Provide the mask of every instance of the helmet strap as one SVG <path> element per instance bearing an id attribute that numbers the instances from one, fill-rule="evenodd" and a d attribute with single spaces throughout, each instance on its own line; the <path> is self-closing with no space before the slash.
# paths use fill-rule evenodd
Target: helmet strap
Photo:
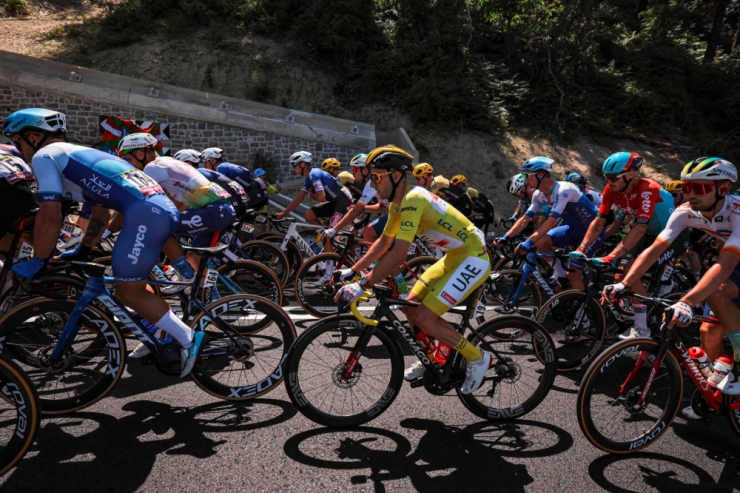
<path id="1" fill-rule="evenodd" d="M 390 179 L 392 184 L 392 191 L 390 197 L 390 202 L 391 200 L 392 202 L 395 197 L 396 191 L 398 187 L 404 179 L 405 175 L 404 174 L 398 182 L 394 181 L 393 177 L 394 169 L 389 176 Z"/>
<path id="2" fill-rule="evenodd" d="M 711 212 L 711 213 L 713 217 L 716 213 L 716 206 L 718 205 L 719 201 L 724 199 L 726 195 L 720 195 L 719 189 L 719 185 L 715 186 L 715 199 L 712 205 L 706 209 L 705 209 L 701 212 Z"/>
<path id="3" fill-rule="evenodd" d="M 44 146 L 45 142 L 49 139 L 50 135 L 48 132 L 31 132 L 21 137 L 33 150 L 35 154 L 38 150 Z M 32 133 L 37 133 L 43 136 L 36 146 L 32 144 L 28 137 Z"/>

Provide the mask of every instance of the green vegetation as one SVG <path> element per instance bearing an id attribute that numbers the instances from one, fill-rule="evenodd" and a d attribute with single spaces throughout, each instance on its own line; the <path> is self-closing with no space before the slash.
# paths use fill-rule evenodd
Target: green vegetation
<path id="1" fill-rule="evenodd" d="M 0 13 L 8 16 L 19 17 L 23 17 L 32 14 L 32 10 L 27 0 L 0 0 Z"/>
<path id="2" fill-rule="evenodd" d="M 740 50 L 737 45 L 740 28 L 740 2 L 728 0 L 336 0 L 131 0 L 109 5 L 107 14 L 95 28 L 97 41 L 104 46 L 127 44 L 160 27 L 171 33 L 184 33 L 199 27 L 209 30 L 215 43 L 235 34 L 254 33 L 294 41 L 295 56 L 320 63 L 342 76 L 335 90 L 345 101 L 358 96 L 393 102 L 423 123 L 441 122 L 461 128 L 500 133 L 515 125 L 538 128 L 556 139 L 583 134 L 627 136 L 653 142 L 699 147 L 702 153 L 722 155 L 735 160 L 740 152 Z M 244 91 L 263 101 L 270 96 L 269 85 L 261 78 Z"/>

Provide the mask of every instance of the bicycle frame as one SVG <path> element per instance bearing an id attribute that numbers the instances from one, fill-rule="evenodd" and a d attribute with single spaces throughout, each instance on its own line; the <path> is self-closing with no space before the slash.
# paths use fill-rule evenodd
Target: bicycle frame
<path id="1" fill-rule="evenodd" d="M 538 257 L 553 257 L 553 255 L 547 254 L 537 254 L 536 251 L 530 251 L 526 256 L 523 266 L 521 279 L 516 289 L 508 294 L 506 300 L 507 304 L 511 307 L 516 306 L 529 276 L 532 276 L 539 287 L 547 294 L 548 299 L 556 295 L 550 286 L 545 280 L 537 268 L 537 263 Z"/>
<path id="2" fill-rule="evenodd" d="M 312 248 L 297 231 L 297 227 L 303 227 L 313 229 L 317 231 L 324 228 L 324 226 L 318 225 L 308 224 L 293 222 L 289 227 L 282 244 L 281 243 L 281 248 L 283 251 L 287 251 L 287 245 L 290 240 L 293 240 L 302 251 L 307 254 L 309 258 L 315 256 L 316 254 Z"/>

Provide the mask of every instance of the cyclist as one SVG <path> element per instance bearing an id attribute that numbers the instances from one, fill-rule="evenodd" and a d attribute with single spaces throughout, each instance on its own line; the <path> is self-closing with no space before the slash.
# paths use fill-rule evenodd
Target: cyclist
<path id="1" fill-rule="evenodd" d="M 340 171 L 341 163 L 337 159 L 333 158 L 328 158 L 321 163 L 321 169 L 331 175 L 332 177 L 337 178 Z"/>
<path id="2" fill-rule="evenodd" d="M 500 246 L 524 229 L 528 222 L 534 217 L 544 200 L 552 205 L 547 218 L 529 238 L 517 246 L 515 252 L 527 252 L 535 246 L 540 253 L 554 254 L 554 247 L 573 247 L 582 243 L 589 225 L 598 213 L 593 203 L 581 193 L 577 186 L 567 181 L 554 181 L 551 177 L 553 159 L 547 157 L 539 156 L 527 160 L 521 169 L 527 177 L 527 184 L 535 190 L 532 197 L 532 202 L 522 218 L 517 221 L 506 234 L 495 241 L 496 246 Z M 574 289 L 585 290 L 580 271 L 586 266 L 580 261 L 571 261 L 569 265 L 572 269 L 566 273 L 560 262 L 553 262 L 554 271 L 556 278 L 567 277 Z M 604 235 L 603 231 L 588 242 L 586 251 L 594 253 L 603 241 Z M 557 220 L 562 219 L 563 225 L 554 227 Z"/>
<path id="3" fill-rule="evenodd" d="M 355 179 L 353 174 L 347 171 L 343 171 L 338 174 L 337 178 L 341 185 L 347 187 L 352 194 L 352 190 L 348 186 L 354 186 Z M 353 192 L 353 199 L 355 196 Z"/>
<path id="4" fill-rule="evenodd" d="M 597 262 L 607 264 L 612 263 L 621 257 L 627 257 L 622 264 L 625 273 L 629 270 L 633 258 L 646 248 L 664 228 L 670 215 L 674 209 L 672 197 L 657 183 L 647 178 L 637 178 L 636 174 L 644 162 L 643 158 L 635 153 L 619 152 L 611 155 L 603 162 L 602 170 L 607 180 L 598 217 L 590 224 L 588 231 L 580 245 L 570 256 L 572 260 L 580 260 L 591 255 L 585 251 L 590 242 L 603 233 L 607 218 L 614 202 L 628 214 L 636 219 L 629 232 L 607 256 L 599 258 Z M 618 336 L 621 340 L 632 337 L 650 337 L 646 317 L 647 307 L 633 299 L 634 320 L 635 326 Z M 672 245 L 669 253 L 658 260 L 658 265 L 663 265 L 669 260 L 683 254 L 689 233 L 682 233 L 681 237 Z M 642 295 L 647 295 L 643 285 L 635 287 L 635 293 Z M 622 277 L 618 273 L 617 280 Z"/>
<path id="5" fill-rule="evenodd" d="M 511 177 L 508 181 L 506 187 L 510 194 L 518 199 L 518 206 L 508 221 L 515 222 L 521 218 L 530 207 L 534 189 L 527 185 L 527 178 L 525 174 L 521 173 Z M 528 224 L 522 232 L 528 235 L 538 228 L 547 217 L 549 210 L 549 205 L 544 200 L 532 221 Z"/>
<path id="6" fill-rule="evenodd" d="M 392 202 L 389 218 L 382 235 L 352 268 L 342 270 L 343 279 L 356 274 L 362 275 L 362 280 L 345 285 L 336 295 L 335 302 L 341 296 L 350 303 L 364 292 L 365 287 L 381 281 L 395 270 L 405 258 L 411 242 L 417 234 L 444 250 L 445 256 L 424 272 L 406 300 L 422 302 L 418 307 L 404 310 L 412 327 L 420 327 L 431 336 L 457 350 L 467 361 L 466 377 L 461 389 L 464 394 L 472 393 L 480 386 L 490 363 L 490 354 L 474 346 L 442 318 L 443 314 L 463 300 L 485 280 L 491 268 L 482 233 L 455 209 L 423 188 L 409 184 L 407 174 L 412 171 L 412 156 L 394 145 L 374 149 L 368 156 L 365 164 L 370 170 L 370 176 L 379 197 Z M 379 258 L 379 264 L 365 276 L 364 271 Z"/>
<path id="7" fill-rule="evenodd" d="M 207 164 L 203 162 L 201 153 L 193 149 L 184 149 L 177 152 L 173 157 L 178 160 L 190 164 L 211 182 L 216 183 L 230 194 L 229 202 L 234 210 L 236 217 L 240 218 L 248 206 L 247 196 L 242 186 L 235 180 L 215 170 L 215 159 L 210 159 Z M 199 168 L 200 164 L 204 164 L 205 168 Z"/>
<path id="8" fill-rule="evenodd" d="M 460 185 L 459 181 L 457 185 L 454 185 L 440 174 L 434 178 L 430 192 L 444 199 L 468 219 L 472 216 L 472 203 L 469 196 L 465 192 L 464 187 Z"/>
<path id="9" fill-rule="evenodd" d="M 7 145 L 0 145 L 0 207 L 2 211 L 0 215 L 0 251 L 4 251 L 9 248 L 13 238 L 12 232 L 14 224 L 19 218 L 27 214 L 32 210 L 38 208 L 38 184 L 30 166 L 26 163 L 14 147 Z"/>
<path id="10" fill-rule="evenodd" d="M 737 182 L 737 170 L 732 163 L 716 157 L 694 159 L 684 167 L 681 174 L 683 192 L 687 202 L 678 207 L 671 215 L 665 228 L 651 245 L 639 255 L 633 267 L 620 283 L 606 286 L 604 290 L 604 298 L 614 299 L 616 293 L 622 292 L 628 288 L 636 292 L 641 282 L 642 275 L 650 269 L 670 246 L 689 228 L 700 229 L 725 242 L 717 261 L 701 278 L 698 284 L 671 306 L 673 313 L 669 325 L 687 325 L 693 317 L 693 306 L 706 301 L 722 325 L 704 323 L 700 329 L 702 346 L 711 362 L 724 354 L 723 337 L 726 332 L 736 355 L 740 349 L 740 241 L 740 197 L 729 194 L 732 183 Z M 733 394 L 740 393 L 740 385 L 732 385 Z"/>
<path id="11" fill-rule="evenodd" d="M 433 175 L 433 168 L 430 164 L 426 163 L 420 163 L 414 167 L 413 172 L 413 176 L 416 180 L 418 185 L 428 189 L 431 187 L 434 178 Z"/>
<path id="12" fill-rule="evenodd" d="M 586 177 L 583 176 L 576 172 L 570 172 L 566 174 L 566 181 L 576 184 L 584 195 L 588 198 L 598 207 L 601 205 L 603 199 L 601 194 L 596 190 L 588 185 L 588 181 Z"/>
<path id="13" fill-rule="evenodd" d="M 94 204 L 88 226 L 77 252 L 83 259 L 103 233 L 112 208 L 124 218 L 123 227 L 112 252 L 111 264 L 115 278 L 116 298 L 141 316 L 172 336 L 181 344 L 182 378 L 192 371 L 205 332 L 195 333 L 172 312 L 166 302 L 146 289 L 148 275 L 156 263 L 165 241 L 178 229 L 179 219 L 177 210 L 157 183 L 128 163 L 107 153 L 66 142 L 66 118 L 64 114 L 46 109 L 33 108 L 18 111 L 8 116 L 3 123 L 2 133 L 10 138 L 31 166 L 39 184 L 39 211 L 36 217 L 34 234 L 35 250 L 33 259 L 14 265 L 12 272 L 23 279 L 32 279 L 44 266 L 51 255 L 62 224 L 62 197 L 66 196 L 81 202 L 89 201 Z"/>
<path id="14" fill-rule="evenodd" d="M 471 216 L 474 224 L 485 233 L 488 234 L 488 228 L 494 221 L 494 208 L 493 204 L 487 196 L 483 192 L 471 187 L 467 187 L 467 194 L 471 199 L 473 215 Z"/>
<path id="15" fill-rule="evenodd" d="M 260 232 L 265 232 L 267 229 L 267 216 L 269 199 L 268 195 L 273 194 L 280 193 L 282 189 L 279 179 L 275 181 L 275 186 L 272 185 L 265 180 L 266 172 L 261 168 L 254 169 L 254 175 L 255 181 L 259 183 L 263 190 L 261 202 L 255 202 L 254 205 L 250 205 L 250 207 L 254 207 L 257 211 L 255 222 L 259 224 Z"/>

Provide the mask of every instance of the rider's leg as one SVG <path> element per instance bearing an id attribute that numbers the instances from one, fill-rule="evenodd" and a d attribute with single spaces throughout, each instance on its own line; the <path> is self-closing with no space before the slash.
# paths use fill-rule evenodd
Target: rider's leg
<path id="1" fill-rule="evenodd" d="M 702 346 L 711 361 L 724 354 L 723 341 L 724 332 L 731 333 L 740 331 L 740 298 L 740 291 L 736 282 L 740 282 L 740 269 L 736 269 L 728 280 L 719 287 L 707 300 L 713 312 L 720 322 L 721 326 L 717 325 L 703 324 L 701 333 L 702 341 Z"/>

